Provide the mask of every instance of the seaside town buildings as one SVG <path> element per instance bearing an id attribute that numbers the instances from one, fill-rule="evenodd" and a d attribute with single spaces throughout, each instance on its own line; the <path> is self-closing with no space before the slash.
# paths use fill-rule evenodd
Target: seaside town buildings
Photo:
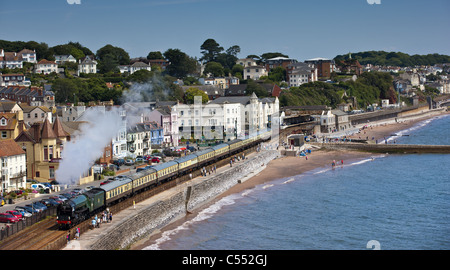
<path id="1" fill-rule="evenodd" d="M 142 102 L 128 102 L 120 106 L 106 103 L 102 105 L 103 111 L 113 107 L 119 107 L 121 124 L 116 136 L 107 143 L 99 162 L 107 165 L 114 159 L 150 155 L 155 150 L 160 151 L 167 148 L 177 148 L 185 144 L 186 139 L 194 138 L 200 141 L 211 139 L 210 134 L 228 140 L 270 127 L 273 121 L 280 119 L 283 128 L 299 124 L 306 134 L 344 132 L 366 119 L 356 116 L 357 101 L 340 104 L 334 109 L 323 106 L 311 106 L 296 114 L 285 108 L 280 108 L 279 99 L 285 89 L 291 87 L 300 87 L 304 84 L 319 81 L 331 83 L 337 73 L 349 79 L 357 78 L 363 71 L 380 71 L 395 74 L 393 88 L 401 94 L 413 98 L 415 90 L 431 87 L 443 94 L 450 93 L 450 79 L 445 73 L 446 68 L 441 66 L 427 67 L 385 67 L 370 65 L 362 65 L 357 61 L 349 61 L 342 65 L 326 58 L 314 58 L 301 61 L 287 57 L 276 57 L 257 60 L 250 58 L 238 59 L 235 63 L 242 66 L 242 74 L 237 75 L 225 74 L 219 77 L 194 75 L 196 82 L 191 81 L 184 86 L 181 78 L 174 78 L 183 91 L 193 87 L 205 92 L 209 99 L 208 103 L 199 105 L 193 104 L 184 104 L 181 100 Z M 38 78 L 45 78 L 49 74 L 55 72 L 60 77 L 69 76 L 103 76 L 97 68 L 99 60 L 93 55 L 87 55 L 79 60 L 72 55 L 54 55 L 54 61 L 38 59 L 35 50 L 24 49 L 18 52 L 8 52 L 0 48 L 0 69 L 4 69 L 0 75 L 0 142 L 16 143 L 24 152 L 25 162 L 24 168 L 26 178 L 41 181 L 55 181 L 54 173 L 64 155 L 64 143 L 74 138 L 80 126 L 86 122 L 82 115 L 92 106 L 96 106 L 94 101 L 78 106 L 71 104 L 55 104 L 55 93 L 44 79 L 39 79 L 39 87 L 31 84 Z M 116 76 L 126 77 L 140 70 L 156 72 L 165 70 L 171 63 L 163 59 L 148 59 L 141 57 L 131 59 L 128 65 L 117 66 Z M 267 91 L 267 98 L 258 97 L 254 92 L 251 96 L 247 90 L 249 78 Z M 285 70 L 283 81 L 275 83 L 265 81 L 274 69 Z M 93 179 L 92 172 L 88 170 L 81 178 L 84 182 Z M 73 66 L 71 72 L 61 73 L 60 65 Z M 395 104 L 385 104 L 380 107 L 400 110 Z M 4 188 L 20 187 L 20 181 L 16 184 L 9 182 Z M 107 83 L 110 90 L 119 84 L 112 78 L 112 83 Z M 199 137 L 195 137 L 196 125 L 202 133 Z M 419 99 L 415 97 L 413 105 L 417 105 Z M 371 104 L 373 109 L 379 106 Z M 432 80 L 430 74 L 434 75 Z"/>
<path id="2" fill-rule="evenodd" d="M 26 188 L 26 152 L 12 139 L 5 140 L 0 140 L 0 179 L 0 195 L 5 191 L 13 190 L 17 190 L 20 188 Z"/>

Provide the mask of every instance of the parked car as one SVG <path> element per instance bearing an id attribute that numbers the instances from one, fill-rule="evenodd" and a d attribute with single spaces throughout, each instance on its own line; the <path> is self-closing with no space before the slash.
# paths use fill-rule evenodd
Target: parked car
<path id="1" fill-rule="evenodd" d="M 16 217 L 8 213 L 0 213 L 0 222 L 9 223 L 14 223 L 19 221 L 20 220 Z"/>
<path id="2" fill-rule="evenodd" d="M 153 157 L 151 161 L 153 163 L 160 163 L 161 160 L 160 157 Z"/>
<path id="3" fill-rule="evenodd" d="M 22 220 L 24 217 L 19 211 L 15 210 L 11 210 L 7 211 L 4 213 L 8 213 L 14 216 L 20 220 Z"/>
<path id="4" fill-rule="evenodd" d="M 130 166 L 135 164 L 134 160 L 132 159 L 128 159 L 125 161 L 125 165 L 126 165 Z"/>
<path id="5" fill-rule="evenodd" d="M 136 171 L 137 172 L 138 172 L 150 169 L 152 166 L 144 166 L 146 167 L 137 168 Z"/>
<path id="6" fill-rule="evenodd" d="M 25 209 L 19 209 L 16 207 L 17 208 L 13 211 L 15 211 L 19 212 L 22 216 L 23 217 L 31 217 L 32 215 L 33 214 L 29 212 L 24 210 Z"/>
<path id="7" fill-rule="evenodd" d="M 47 210 L 47 207 L 43 205 L 36 202 L 32 202 L 34 203 L 28 204 L 25 206 L 33 209 L 37 211 L 37 212 L 41 212 L 45 210 L 46 208 Z"/>
<path id="8" fill-rule="evenodd" d="M 38 213 L 38 211 L 32 207 L 28 206 L 17 206 L 16 205 L 15 210 L 22 211 L 20 210 L 25 211 L 29 213 L 32 214 Z"/>
<path id="9" fill-rule="evenodd" d="M 47 199 L 42 199 L 40 202 L 46 206 L 49 207 L 53 207 L 58 205 L 61 204 L 56 201 L 56 200 L 49 198 Z"/>
<path id="10" fill-rule="evenodd" d="M 140 157 L 138 157 L 138 159 L 137 157 L 135 161 L 136 163 L 140 162 L 141 163 L 145 161 L 144 158 Z"/>
<path id="11" fill-rule="evenodd" d="M 116 159 L 118 160 L 113 160 L 113 162 L 112 163 L 118 166 L 124 165 L 125 164 L 125 160 L 123 159 Z"/>
<path id="12" fill-rule="evenodd" d="M 114 181 L 114 179 L 110 179 L 112 178 L 108 179 L 100 183 L 100 187 L 101 186 Z"/>
<path id="13" fill-rule="evenodd" d="M 67 200 L 67 198 L 57 195 L 55 196 L 50 197 L 50 199 L 52 199 L 58 202 L 58 203 L 62 203 Z"/>

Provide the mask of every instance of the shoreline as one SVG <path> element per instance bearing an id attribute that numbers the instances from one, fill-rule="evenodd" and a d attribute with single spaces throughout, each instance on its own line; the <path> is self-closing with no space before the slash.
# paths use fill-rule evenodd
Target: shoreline
<path id="1" fill-rule="evenodd" d="M 362 159 L 377 155 L 372 153 L 355 151 L 332 151 L 320 150 L 314 151 L 308 155 L 308 160 L 304 157 L 281 157 L 270 161 L 262 171 L 243 182 L 232 187 L 212 200 L 207 204 L 195 210 L 190 214 L 180 218 L 172 222 L 131 245 L 129 250 L 141 250 L 151 245 L 155 244 L 157 240 L 161 238 L 165 232 L 169 232 L 192 220 L 203 210 L 209 207 L 215 203 L 228 196 L 244 192 L 255 187 L 274 180 L 303 174 L 321 168 L 328 168 L 333 160 L 343 160 L 345 165 Z M 369 125 L 366 129 L 346 137 L 351 138 L 357 138 L 360 136 L 368 136 L 373 137 L 377 140 L 391 138 L 393 134 L 402 131 L 407 130 L 421 122 L 434 118 L 450 114 L 448 111 L 440 114 L 428 115 L 408 120 L 403 120 L 399 123 L 378 123 L 374 125 Z"/>

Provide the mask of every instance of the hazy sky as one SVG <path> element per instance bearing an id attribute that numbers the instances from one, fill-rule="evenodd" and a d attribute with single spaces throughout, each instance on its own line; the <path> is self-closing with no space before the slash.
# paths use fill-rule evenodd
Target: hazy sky
<path id="1" fill-rule="evenodd" d="M 273 0 L 83 0 L 1 0 L 0 11 L 0 39 L 44 42 L 51 46 L 76 41 L 89 48 L 94 52 L 106 44 L 122 47 L 133 57 L 146 56 L 151 51 L 165 51 L 170 48 L 177 48 L 192 56 L 201 57 L 200 46 L 207 38 L 213 38 L 225 49 L 233 45 L 240 45 L 241 53 L 237 56 L 243 58 L 250 54 L 260 55 L 267 52 L 281 52 L 300 61 L 310 58 L 321 57 L 332 58 L 339 54 L 371 50 L 399 51 L 411 54 L 437 53 L 450 55 L 450 1 L 445 0 Z M 382 2 L 372 5 L 367 2 Z"/>

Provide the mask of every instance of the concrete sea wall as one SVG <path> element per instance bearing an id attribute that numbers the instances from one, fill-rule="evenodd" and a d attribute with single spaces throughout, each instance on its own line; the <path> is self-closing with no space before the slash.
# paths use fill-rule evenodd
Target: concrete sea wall
<path id="1" fill-rule="evenodd" d="M 121 221 L 113 230 L 109 231 L 97 239 L 90 247 L 90 249 L 97 250 L 104 250 L 121 249 L 125 248 L 142 237 L 151 233 L 163 227 L 176 219 L 186 215 L 187 211 L 192 211 L 209 202 L 233 186 L 243 181 L 264 169 L 265 165 L 279 155 L 278 151 L 262 151 L 243 162 L 233 163 L 233 167 L 203 181 L 192 181 L 182 186 L 173 188 L 170 194 L 157 201 L 148 205 L 147 207 L 126 219 Z"/>

